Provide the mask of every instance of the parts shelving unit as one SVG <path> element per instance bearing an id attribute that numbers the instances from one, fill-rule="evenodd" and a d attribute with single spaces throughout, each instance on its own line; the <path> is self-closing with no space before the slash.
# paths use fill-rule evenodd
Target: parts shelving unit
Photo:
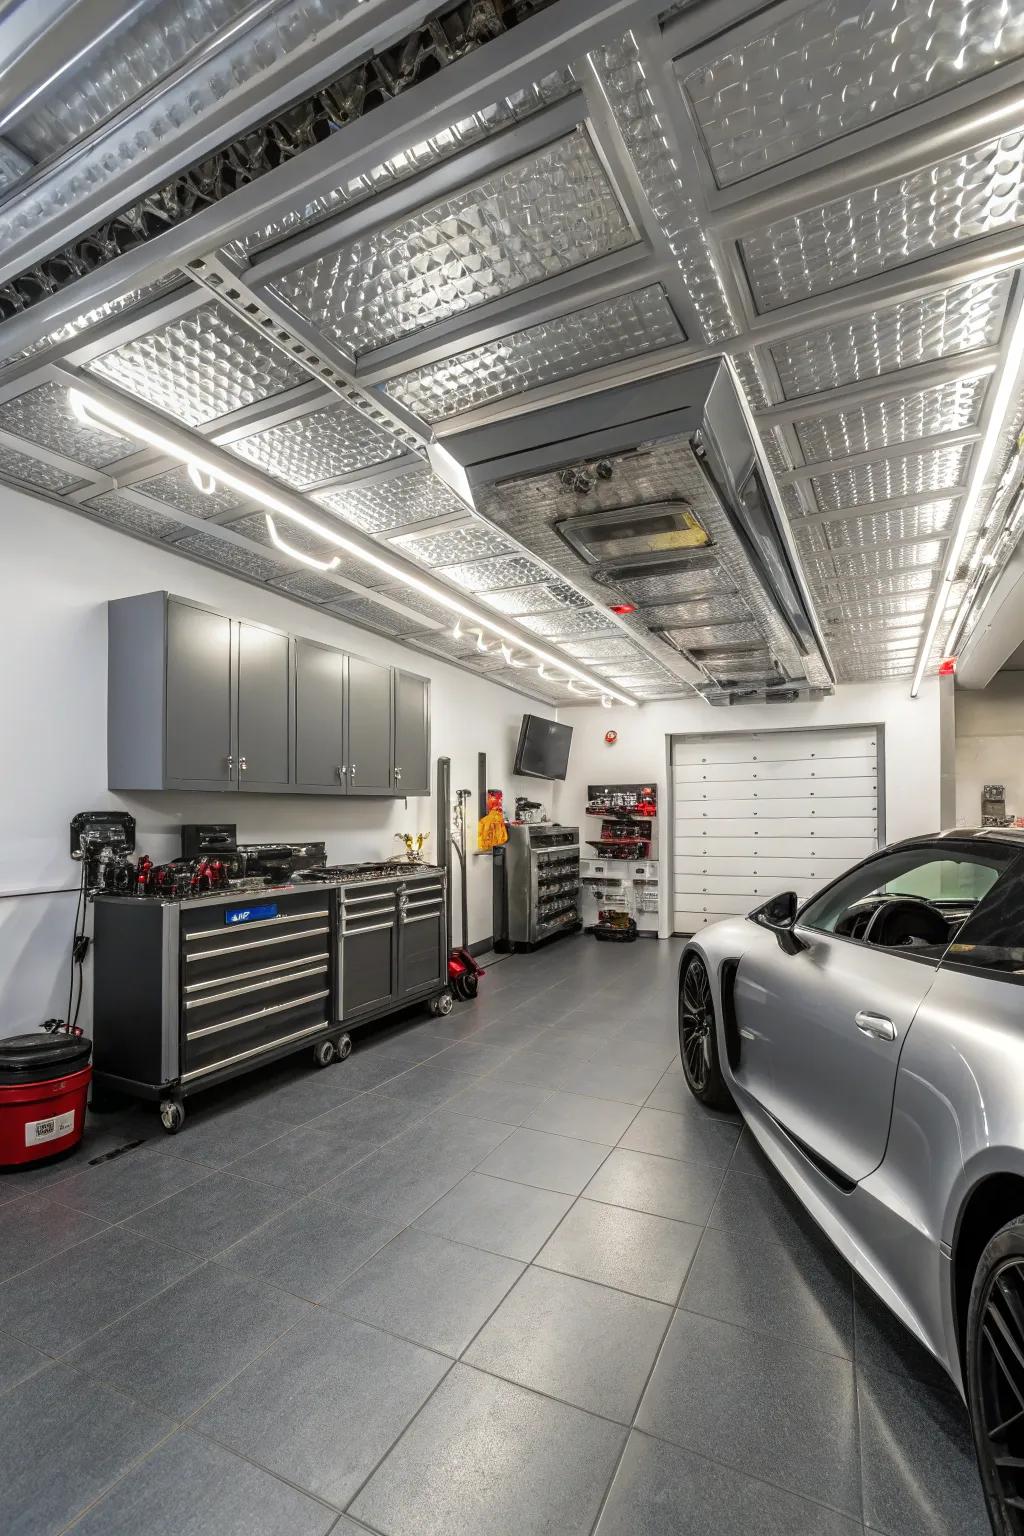
<path id="1" fill-rule="evenodd" d="M 635 920 L 639 933 L 654 937 L 658 935 L 660 904 L 658 861 L 650 856 L 655 846 L 654 825 L 657 814 L 657 787 L 649 784 L 588 785 L 587 815 L 601 820 L 601 836 L 586 839 L 592 855 L 581 859 L 580 867 L 582 920 L 585 930 L 597 927 L 601 911 L 625 912 Z"/>

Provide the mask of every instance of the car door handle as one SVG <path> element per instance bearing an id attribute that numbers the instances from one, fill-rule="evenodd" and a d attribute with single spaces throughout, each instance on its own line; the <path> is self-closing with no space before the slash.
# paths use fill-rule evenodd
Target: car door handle
<path id="1" fill-rule="evenodd" d="M 896 1029 L 892 1020 L 885 1016 L 862 1010 L 855 1015 L 855 1022 L 859 1030 L 866 1035 L 885 1041 L 894 1041 L 896 1037 Z"/>

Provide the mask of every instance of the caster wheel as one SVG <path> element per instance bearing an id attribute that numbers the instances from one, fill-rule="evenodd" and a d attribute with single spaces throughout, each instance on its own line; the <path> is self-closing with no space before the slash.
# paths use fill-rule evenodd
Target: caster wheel
<path id="1" fill-rule="evenodd" d="M 337 1043 L 336 1047 L 337 1059 L 341 1061 L 346 1059 L 352 1054 L 353 1044 L 350 1036 L 344 1034 Z"/>
<path id="2" fill-rule="evenodd" d="M 444 991 L 431 1001 L 431 1011 L 436 1016 L 448 1016 L 453 1011 L 454 999 L 450 991 Z"/>
<path id="3" fill-rule="evenodd" d="M 478 994 L 478 976 L 468 974 L 463 978 L 462 993 L 463 999 L 469 1001 L 474 1000 Z"/>
<path id="4" fill-rule="evenodd" d="M 325 1040 L 317 1043 L 313 1049 L 313 1058 L 316 1065 L 323 1068 L 328 1066 L 335 1060 L 335 1047 L 333 1041 Z"/>
<path id="5" fill-rule="evenodd" d="M 159 1111 L 161 1123 L 165 1131 L 169 1134 L 177 1134 L 183 1126 L 185 1119 L 185 1111 L 182 1102 L 171 1100 L 165 1100 L 160 1103 Z"/>

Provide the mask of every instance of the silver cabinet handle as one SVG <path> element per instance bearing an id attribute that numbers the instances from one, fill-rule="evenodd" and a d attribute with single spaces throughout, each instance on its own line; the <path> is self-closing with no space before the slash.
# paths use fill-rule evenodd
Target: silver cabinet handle
<path id="1" fill-rule="evenodd" d="M 244 755 L 240 758 L 239 765 L 240 771 L 243 772 L 247 771 L 247 760 Z"/>
<path id="2" fill-rule="evenodd" d="M 338 765 L 336 770 L 340 781 L 344 782 L 347 769 L 345 765 Z"/>
<path id="3" fill-rule="evenodd" d="M 402 774 L 401 768 L 396 766 L 395 771 L 395 778 L 396 782 L 401 780 Z"/>
<path id="4" fill-rule="evenodd" d="M 349 765 L 349 772 L 351 777 L 351 781 L 354 782 L 356 771 L 356 766 L 353 762 L 353 764 Z"/>
<path id="5" fill-rule="evenodd" d="M 885 1016 L 862 1010 L 855 1015 L 855 1023 L 861 1032 L 871 1037 L 890 1042 L 896 1039 L 896 1029 L 892 1020 Z"/>
<path id="6" fill-rule="evenodd" d="M 234 764 L 234 758 L 233 754 L 229 754 L 226 759 L 227 771 L 229 777 L 233 774 Z"/>

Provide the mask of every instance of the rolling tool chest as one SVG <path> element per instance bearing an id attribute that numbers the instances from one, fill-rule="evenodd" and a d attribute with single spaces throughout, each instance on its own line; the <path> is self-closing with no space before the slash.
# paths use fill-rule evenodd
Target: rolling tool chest
<path id="1" fill-rule="evenodd" d="M 547 939 L 579 930 L 580 859 L 579 828 L 546 823 L 509 824 L 508 843 L 493 850 L 496 949 L 529 949 Z"/>
<path id="2" fill-rule="evenodd" d="M 337 994 L 344 1024 L 359 1024 L 415 1002 L 429 999 L 437 1012 L 451 1012 L 452 1000 L 447 991 L 446 875 L 443 869 L 429 867 L 422 870 L 400 869 L 375 878 L 363 877 L 337 887 Z"/>

